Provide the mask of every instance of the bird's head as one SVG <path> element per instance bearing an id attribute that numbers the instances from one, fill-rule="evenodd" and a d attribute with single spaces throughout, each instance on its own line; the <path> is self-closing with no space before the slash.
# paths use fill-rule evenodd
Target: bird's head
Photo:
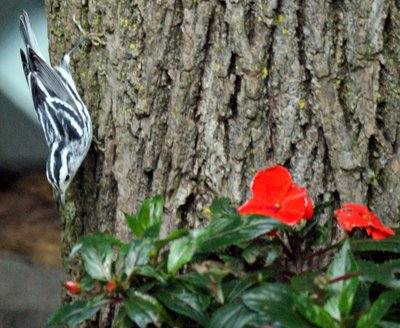
<path id="1" fill-rule="evenodd" d="M 65 194 L 72 180 L 75 175 L 77 170 L 76 166 L 72 162 L 73 159 L 71 150 L 68 148 L 64 142 L 57 142 L 51 147 L 50 152 L 51 152 L 48 159 L 46 169 L 46 173 L 48 180 L 53 187 L 59 192 L 60 199 L 63 207 L 65 203 Z"/>

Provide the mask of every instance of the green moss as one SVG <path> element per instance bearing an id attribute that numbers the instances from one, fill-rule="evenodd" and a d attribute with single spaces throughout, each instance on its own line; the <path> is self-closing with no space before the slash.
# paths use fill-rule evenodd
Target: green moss
<path id="1" fill-rule="evenodd" d="M 121 20 L 121 25 L 123 28 L 127 28 L 129 24 L 129 22 L 127 18 Z"/>
<path id="2" fill-rule="evenodd" d="M 263 67 L 262 74 L 262 79 L 264 80 L 268 77 L 269 71 L 267 67 Z"/>
<path id="3" fill-rule="evenodd" d="M 94 20 L 93 22 L 93 26 L 99 26 L 101 22 L 101 18 L 100 15 L 97 15 Z"/>

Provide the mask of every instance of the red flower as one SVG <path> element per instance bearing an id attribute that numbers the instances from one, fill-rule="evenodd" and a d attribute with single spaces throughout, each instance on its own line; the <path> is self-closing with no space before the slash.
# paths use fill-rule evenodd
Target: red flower
<path id="1" fill-rule="evenodd" d="M 116 287 L 116 283 L 111 281 L 112 282 L 107 282 L 107 284 L 105 286 L 106 290 L 110 293 L 114 291 L 115 290 L 117 286 Z"/>
<path id="2" fill-rule="evenodd" d="M 296 184 L 292 183 L 292 179 L 288 170 L 278 165 L 273 167 L 257 172 L 252 182 L 251 186 L 253 197 L 238 209 L 240 214 L 258 214 L 275 218 L 283 222 L 288 225 L 292 225 L 296 224 L 302 219 L 310 219 L 313 215 L 314 210 L 311 200 L 307 195 L 307 189 L 301 188 Z"/>
<path id="3" fill-rule="evenodd" d="M 336 217 L 341 227 L 347 231 L 350 231 L 354 228 L 365 228 L 368 235 L 372 236 L 373 239 L 377 240 L 387 238 L 394 235 L 395 233 L 393 230 L 387 227 L 383 226 L 377 216 L 373 213 L 369 211 L 367 207 L 358 204 L 352 203 L 347 203 L 341 208 L 336 211 Z"/>
<path id="4" fill-rule="evenodd" d="M 70 292 L 76 294 L 81 292 L 81 288 L 79 283 L 76 281 L 70 280 L 66 280 L 64 284 L 65 288 Z"/>

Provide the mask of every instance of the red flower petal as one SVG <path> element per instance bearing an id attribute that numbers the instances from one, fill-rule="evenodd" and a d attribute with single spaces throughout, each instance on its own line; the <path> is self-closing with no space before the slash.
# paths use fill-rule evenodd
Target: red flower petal
<path id="1" fill-rule="evenodd" d="M 382 225 L 382 224 L 378 218 L 373 212 L 369 211 L 367 207 L 357 204 L 352 203 L 348 203 L 343 205 L 344 206 L 335 212 L 336 216 L 339 223 L 345 230 L 350 231 L 354 228 L 365 228 L 367 232 L 372 238 L 377 240 L 389 237 L 396 233 L 391 229 Z"/>
<path id="2" fill-rule="evenodd" d="M 274 207 L 259 200 L 252 198 L 240 207 L 238 209 L 239 213 L 242 214 L 256 214 L 275 217 L 276 212 L 277 213 L 278 209 Z"/>
<path id="3" fill-rule="evenodd" d="M 296 184 L 292 184 L 292 185 L 288 193 L 282 202 L 282 209 L 278 213 L 280 220 L 288 225 L 293 225 L 299 222 L 304 216 L 306 208 L 306 200 L 307 194 L 306 189 L 300 187 Z"/>
<path id="4" fill-rule="evenodd" d="M 288 170 L 283 167 L 278 165 L 270 168 L 268 168 L 263 171 L 258 171 L 255 176 L 252 182 L 251 187 L 253 197 L 257 199 L 261 199 L 267 202 L 270 200 L 278 200 L 283 198 L 287 193 L 292 184 L 292 179 L 290 174 Z"/>
<path id="5" fill-rule="evenodd" d="M 311 219 L 313 217 L 314 213 L 314 207 L 311 199 L 310 198 L 306 198 L 306 207 L 304 215 L 304 219 L 307 220 Z"/>
<path id="6" fill-rule="evenodd" d="M 293 225 L 297 223 L 304 217 L 308 218 L 312 216 L 313 210 L 312 201 L 308 202 L 307 192 L 305 188 L 300 188 L 297 184 L 293 184 L 290 173 L 283 167 L 278 165 L 271 168 L 267 168 L 266 170 L 257 172 L 252 184 L 252 188 L 253 197 L 237 210 L 242 214 L 256 214 L 268 216 L 278 219 L 288 225 Z M 308 206 L 308 213 L 305 213 Z"/>

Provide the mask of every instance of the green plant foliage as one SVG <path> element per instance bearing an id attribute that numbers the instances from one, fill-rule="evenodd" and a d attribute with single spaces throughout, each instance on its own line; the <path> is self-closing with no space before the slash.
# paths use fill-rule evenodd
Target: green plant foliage
<path id="1" fill-rule="evenodd" d="M 129 292 L 128 298 L 124 300 L 124 305 L 126 312 L 128 316 L 135 324 L 141 328 L 144 328 L 151 323 L 155 325 L 162 322 L 171 322 L 163 306 L 154 297 L 147 295 L 141 293 L 136 291 Z"/>
<path id="2" fill-rule="evenodd" d="M 149 241 L 150 240 L 144 239 L 138 240 L 132 240 L 129 245 L 127 253 L 125 257 L 124 272 L 129 278 L 136 267 L 145 265 L 148 263 L 149 259 L 150 252 L 155 250 L 154 244 Z"/>
<path id="3" fill-rule="evenodd" d="M 112 279 L 112 268 L 111 268 L 113 256 L 113 247 L 123 245 L 123 243 L 108 234 L 101 233 L 97 234 L 89 234 L 80 238 L 78 242 L 73 248 L 69 257 L 71 259 L 80 252 L 86 272 L 95 280 L 108 281 Z"/>
<path id="4" fill-rule="evenodd" d="M 400 234 L 395 235 L 395 236 L 378 241 L 370 239 L 368 240 L 355 240 L 351 241 L 351 247 L 354 252 L 367 252 L 378 251 L 383 252 L 383 251 L 396 253 L 400 253 Z"/>
<path id="5" fill-rule="evenodd" d="M 332 316 L 334 318 L 339 321 L 347 317 L 352 307 L 354 298 L 359 282 L 358 276 L 350 276 L 359 272 L 358 266 L 350 250 L 350 245 L 348 241 L 345 241 L 341 250 L 334 259 L 327 271 L 327 278 L 333 281 L 327 288 L 329 296 L 327 303 L 325 304 L 325 308 Z"/>
<path id="6" fill-rule="evenodd" d="M 360 260 L 358 262 L 362 276 L 366 280 L 370 282 L 377 282 L 389 288 L 400 289 L 400 260 L 391 260 L 381 263 L 376 263 L 369 261 L 364 261 Z"/>
<path id="7" fill-rule="evenodd" d="M 137 237 L 141 237 L 144 232 L 146 237 L 158 237 L 162 221 L 163 205 L 163 200 L 161 196 L 155 196 L 147 199 L 142 203 L 136 216 L 125 214 L 125 217 L 130 228 L 133 234 Z"/>
<path id="8" fill-rule="evenodd" d="M 196 244 L 196 239 L 191 236 L 187 236 L 182 238 L 175 240 L 171 247 L 169 254 L 168 261 L 168 272 L 174 274 L 185 264 L 189 262 L 192 258 L 196 250 L 197 245 Z"/>
<path id="9" fill-rule="evenodd" d="M 203 326 L 207 326 L 209 319 L 206 308 L 210 301 L 210 297 L 199 295 L 191 292 L 186 288 L 180 284 L 175 284 L 163 289 L 161 289 L 155 292 L 155 295 L 167 308 L 184 316 L 186 316 L 192 319 Z"/>
<path id="10" fill-rule="evenodd" d="M 376 326 L 384 316 L 389 309 L 392 305 L 400 300 L 400 289 L 395 291 L 386 291 L 379 295 L 379 297 L 374 302 L 368 312 L 367 312 L 360 317 L 357 323 L 357 328 L 372 328 Z M 399 326 L 399 324 L 396 325 Z"/>
<path id="11" fill-rule="evenodd" d="M 245 326 L 249 323 L 255 318 L 256 314 L 246 307 L 242 302 L 238 301 L 239 302 L 230 303 L 220 308 L 214 312 L 210 323 L 208 327 L 211 328 L 219 328 L 224 327 L 237 328 L 241 328 Z"/>
<path id="12" fill-rule="evenodd" d="M 72 249 L 69 259 L 81 258 L 85 271 L 71 282 L 77 284 L 72 303 L 60 307 L 49 320 L 49 325 L 76 326 L 96 315 L 100 309 L 113 305 L 115 309 L 114 328 L 142 327 L 219 327 L 248 328 L 252 327 L 307 328 L 351 328 L 372 327 L 391 328 L 400 326 L 399 296 L 400 266 L 398 236 L 380 240 L 351 240 L 346 238 L 335 244 L 327 244 L 325 237 L 330 228 L 321 229 L 316 220 L 330 203 L 323 203 L 315 207 L 314 217 L 307 222 L 303 221 L 293 228 L 273 218 L 257 215 L 240 215 L 226 198 L 216 199 L 207 213 L 211 219 L 204 227 L 193 229 L 180 229 L 173 231 L 166 237 L 160 238 L 163 204 L 161 197 L 157 196 L 145 200 L 135 216 L 126 215 L 127 223 L 135 237 L 125 243 L 108 234 L 102 233 L 84 235 Z"/>
<path id="13" fill-rule="evenodd" d="M 109 301 L 100 296 L 96 296 L 88 300 L 79 300 L 67 305 L 64 305 L 57 310 L 48 320 L 48 325 L 66 325 L 73 326 L 82 322 L 96 314 L 102 307 L 109 304 Z"/>
<path id="14" fill-rule="evenodd" d="M 241 298 L 245 305 L 249 308 L 261 314 L 264 314 L 270 323 L 279 323 L 286 327 L 302 327 L 306 328 L 313 326 L 309 323 L 296 311 L 295 305 L 291 297 L 292 289 L 288 284 L 276 283 L 269 283 L 251 289 L 245 293 Z"/>

